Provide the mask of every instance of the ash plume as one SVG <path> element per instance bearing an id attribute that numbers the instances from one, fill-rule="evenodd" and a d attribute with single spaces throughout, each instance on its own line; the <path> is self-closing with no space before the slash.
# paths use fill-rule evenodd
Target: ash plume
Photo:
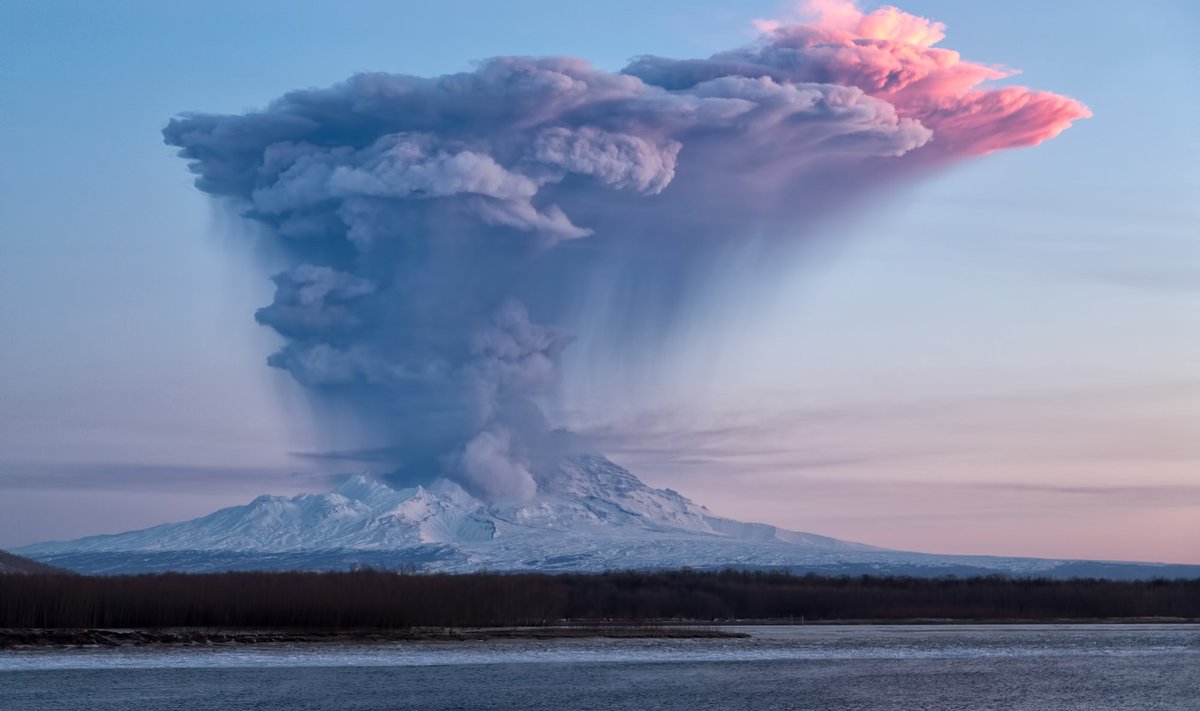
<path id="1" fill-rule="evenodd" d="M 807 23 L 761 22 L 762 36 L 750 46 L 695 61 L 642 56 L 621 72 L 602 71 L 574 57 L 503 57 L 484 61 L 472 71 L 432 78 L 383 73 L 361 74 L 331 88 L 290 92 L 259 110 L 240 115 L 186 114 L 171 121 L 163 133 L 196 175 L 196 187 L 235 209 L 290 260 L 290 268 L 274 276 L 275 298 L 256 317 L 287 341 L 268 361 L 308 389 L 317 412 L 360 433 L 356 446 L 387 452 L 394 479 L 410 481 L 443 473 L 489 499 L 524 499 L 535 493 L 547 450 L 559 446 L 544 412 L 554 396 L 557 359 L 573 338 L 560 325 L 586 307 L 612 338 L 669 320 L 726 248 L 744 239 L 799 239 L 812 221 L 920 169 L 1053 137 L 1089 111 L 1073 99 L 1017 87 L 985 88 L 980 85 L 1008 74 L 934 46 L 943 36 L 943 26 L 889 7 L 865 15 L 849 3 L 823 1 L 809 7 L 818 19 Z"/>

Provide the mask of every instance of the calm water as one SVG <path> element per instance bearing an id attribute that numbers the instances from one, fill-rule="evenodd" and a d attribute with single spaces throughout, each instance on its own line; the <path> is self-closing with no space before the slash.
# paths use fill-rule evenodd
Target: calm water
<path id="1" fill-rule="evenodd" d="M 1200 625 L 1081 626 L 832 626 L 732 628 L 752 633 L 751 640 L 575 640 L 472 643 L 412 643 L 373 646 L 58 650 L 0 652 L 0 709 L 196 710 L 415 709 L 842 709 L 1038 709 L 1200 709 Z"/>

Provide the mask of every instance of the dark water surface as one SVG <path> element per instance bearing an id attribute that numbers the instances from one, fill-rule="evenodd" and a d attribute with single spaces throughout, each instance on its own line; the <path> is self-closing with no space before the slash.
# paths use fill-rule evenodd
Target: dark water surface
<path id="1" fill-rule="evenodd" d="M 419 709 L 827 709 L 1028 710 L 1200 709 L 1200 626 L 1185 625 L 957 626 L 825 626 L 738 628 L 754 635 L 751 639 L 506 641 L 467 643 L 411 643 L 373 646 L 56 650 L 0 651 L 0 709 L 194 710 Z"/>

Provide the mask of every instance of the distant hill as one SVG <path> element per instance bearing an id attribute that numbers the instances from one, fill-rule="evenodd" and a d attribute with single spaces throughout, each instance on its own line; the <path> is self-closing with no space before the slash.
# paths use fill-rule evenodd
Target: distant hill
<path id="1" fill-rule="evenodd" d="M 0 575 L 7 574 L 59 573 L 65 573 L 69 571 L 0 550 Z"/>

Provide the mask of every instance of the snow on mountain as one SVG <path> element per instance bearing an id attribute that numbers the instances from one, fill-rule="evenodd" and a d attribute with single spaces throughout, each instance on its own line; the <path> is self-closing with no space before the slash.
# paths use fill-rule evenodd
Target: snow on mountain
<path id="1" fill-rule="evenodd" d="M 1050 574 L 1068 563 L 1049 560 L 928 555 L 883 549 L 822 536 L 722 518 L 674 491 L 649 487 L 628 471 L 599 455 L 565 457 L 556 475 L 540 482 L 538 494 L 528 502 L 488 503 L 475 498 L 452 481 L 440 479 L 425 487 L 394 489 L 368 476 L 352 476 L 331 492 L 303 494 L 294 497 L 260 496 L 246 505 L 227 508 L 193 520 L 124 533 L 33 545 L 20 550 L 21 554 L 84 572 L 196 571 L 238 569 L 341 569 L 357 565 L 449 571 L 492 570 L 597 570 L 621 568 L 720 567 L 779 568 L 825 572 L 900 572 L 917 574 L 986 573 Z"/>
<path id="2" fill-rule="evenodd" d="M 444 544 L 459 547 L 482 560 L 498 540 L 518 540 L 534 550 L 543 542 L 592 537 L 601 539 L 702 537 L 706 542 L 735 541 L 786 543 L 824 550 L 867 550 L 871 548 L 817 536 L 788 532 L 760 524 L 745 524 L 721 518 L 670 489 L 652 489 L 624 469 L 600 456 L 581 456 L 564 459 L 558 476 L 544 482 L 538 495 L 532 501 L 488 504 L 475 498 L 451 481 L 442 479 L 429 486 L 396 490 L 365 475 L 352 476 L 332 492 L 304 494 L 292 497 L 260 496 L 246 505 L 227 508 L 188 522 L 166 524 L 138 531 L 27 547 L 25 552 L 43 556 L 68 552 L 249 551 L 275 553 L 302 550 L 391 550 L 427 544 Z"/>

